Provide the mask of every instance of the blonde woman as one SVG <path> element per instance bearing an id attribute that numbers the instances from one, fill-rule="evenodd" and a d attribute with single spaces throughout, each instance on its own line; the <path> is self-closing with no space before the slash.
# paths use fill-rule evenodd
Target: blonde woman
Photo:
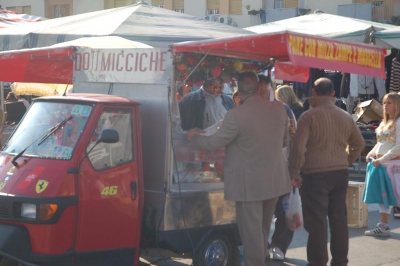
<path id="1" fill-rule="evenodd" d="M 296 118 L 297 121 L 303 112 L 303 108 L 302 104 L 297 97 L 291 87 L 287 85 L 283 85 L 283 86 L 278 87 L 276 91 L 275 92 L 275 97 L 280 101 L 287 104 L 290 107 L 294 114 Z"/>
<path id="2" fill-rule="evenodd" d="M 391 181 L 394 194 L 399 204 L 400 202 L 400 141 L 400 96 L 396 93 L 389 93 L 384 96 L 382 101 L 383 103 L 384 115 L 383 120 L 376 130 L 377 139 L 377 143 L 366 157 L 367 163 L 372 159 L 373 166 L 378 167 L 383 163 L 387 168 L 387 173 Z M 380 221 L 375 228 L 364 232 L 366 236 L 390 236 L 390 231 L 388 223 L 391 210 L 391 207 L 385 208 L 383 204 L 379 204 L 380 217 Z"/>

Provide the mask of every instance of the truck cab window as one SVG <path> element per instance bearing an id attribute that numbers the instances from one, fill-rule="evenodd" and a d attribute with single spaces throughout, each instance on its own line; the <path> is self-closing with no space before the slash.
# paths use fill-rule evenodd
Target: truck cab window
<path id="1" fill-rule="evenodd" d="M 38 101 L 33 104 L 26 115 L 24 119 L 18 127 L 2 151 L 9 154 L 16 154 L 26 149 L 22 156 L 28 157 L 32 157 L 67 160 L 71 159 L 75 148 L 81 135 L 84 130 L 93 106 L 80 104 L 53 102 L 42 102 Z M 49 132 L 65 119 L 69 120 L 50 134 Z"/>
<path id="2" fill-rule="evenodd" d="M 91 149 L 97 140 L 102 129 L 115 129 L 119 135 L 119 141 L 113 144 L 99 143 L 88 155 L 90 161 L 94 169 L 98 171 L 103 171 L 123 164 L 133 160 L 132 130 L 132 111 L 129 109 L 123 109 L 107 108 L 102 113 L 99 119 L 96 127 L 91 137 L 89 145 L 87 147 L 87 152 Z"/>

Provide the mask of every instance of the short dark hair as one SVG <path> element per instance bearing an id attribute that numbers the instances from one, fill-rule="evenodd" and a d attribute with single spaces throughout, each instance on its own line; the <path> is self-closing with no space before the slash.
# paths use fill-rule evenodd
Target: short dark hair
<path id="1" fill-rule="evenodd" d="M 270 76 L 266 76 L 262 74 L 260 74 L 258 75 L 259 83 L 263 83 L 261 82 L 268 84 L 266 85 L 271 84 L 272 84 L 271 78 Z"/>
<path id="2" fill-rule="evenodd" d="M 333 91 L 334 91 L 334 86 L 331 80 L 327 78 L 318 78 L 314 83 L 314 88 L 313 88 L 317 96 L 331 96 Z"/>
<path id="3" fill-rule="evenodd" d="M 257 74 L 253 72 L 244 72 L 239 75 L 238 82 L 238 89 L 243 96 L 247 96 L 258 93 L 258 86 L 259 80 Z"/>

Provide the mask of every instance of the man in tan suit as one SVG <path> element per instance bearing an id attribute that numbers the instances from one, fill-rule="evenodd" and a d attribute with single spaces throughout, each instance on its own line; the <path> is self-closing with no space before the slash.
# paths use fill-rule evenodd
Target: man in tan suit
<path id="1" fill-rule="evenodd" d="M 258 76 L 252 72 L 247 72 L 240 75 L 238 82 L 239 92 L 243 104 L 228 111 L 224 118 L 221 126 L 215 134 L 210 136 L 202 136 L 195 130 L 188 131 L 187 136 L 192 142 L 193 147 L 203 150 L 214 150 L 225 147 L 225 165 L 224 172 L 225 200 L 236 201 L 236 215 L 239 231 L 244 248 L 245 266 L 260 266 L 265 265 L 265 259 L 269 257 L 268 244 L 268 239 L 272 217 L 278 197 L 290 191 L 290 179 L 282 148 L 288 145 L 289 141 L 288 117 L 284 105 L 279 102 L 265 102 L 258 94 Z"/>

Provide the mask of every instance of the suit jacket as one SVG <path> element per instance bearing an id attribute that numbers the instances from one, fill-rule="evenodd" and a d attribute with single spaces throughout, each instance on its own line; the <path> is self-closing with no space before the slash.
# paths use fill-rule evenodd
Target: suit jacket
<path id="1" fill-rule="evenodd" d="M 184 97 L 179 101 L 179 106 L 181 121 L 181 126 L 183 130 L 188 130 L 196 127 L 202 129 L 203 129 L 203 116 L 206 104 L 205 98 L 202 93 L 201 89 L 191 92 Z M 222 93 L 221 97 L 222 99 L 222 103 L 227 111 L 235 106 L 234 101 L 228 96 Z"/>
<path id="2" fill-rule="evenodd" d="M 225 160 L 224 175 L 225 199 L 233 201 L 262 201 L 280 196 L 289 192 L 291 187 L 287 163 L 286 164 L 282 148 L 288 145 L 290 140 L 288 124 L 288 118 L 285 107 L 279 102 L 264 102 L 260 96 L 251 96 L 245 100 L 243 104 L 228 111 L 219 129 L 214 135 L 208 136 L 197 135 L 192 138 L 192 145 L 196 148 L 203 150 L 214 150 L 225 147 Z"/>

